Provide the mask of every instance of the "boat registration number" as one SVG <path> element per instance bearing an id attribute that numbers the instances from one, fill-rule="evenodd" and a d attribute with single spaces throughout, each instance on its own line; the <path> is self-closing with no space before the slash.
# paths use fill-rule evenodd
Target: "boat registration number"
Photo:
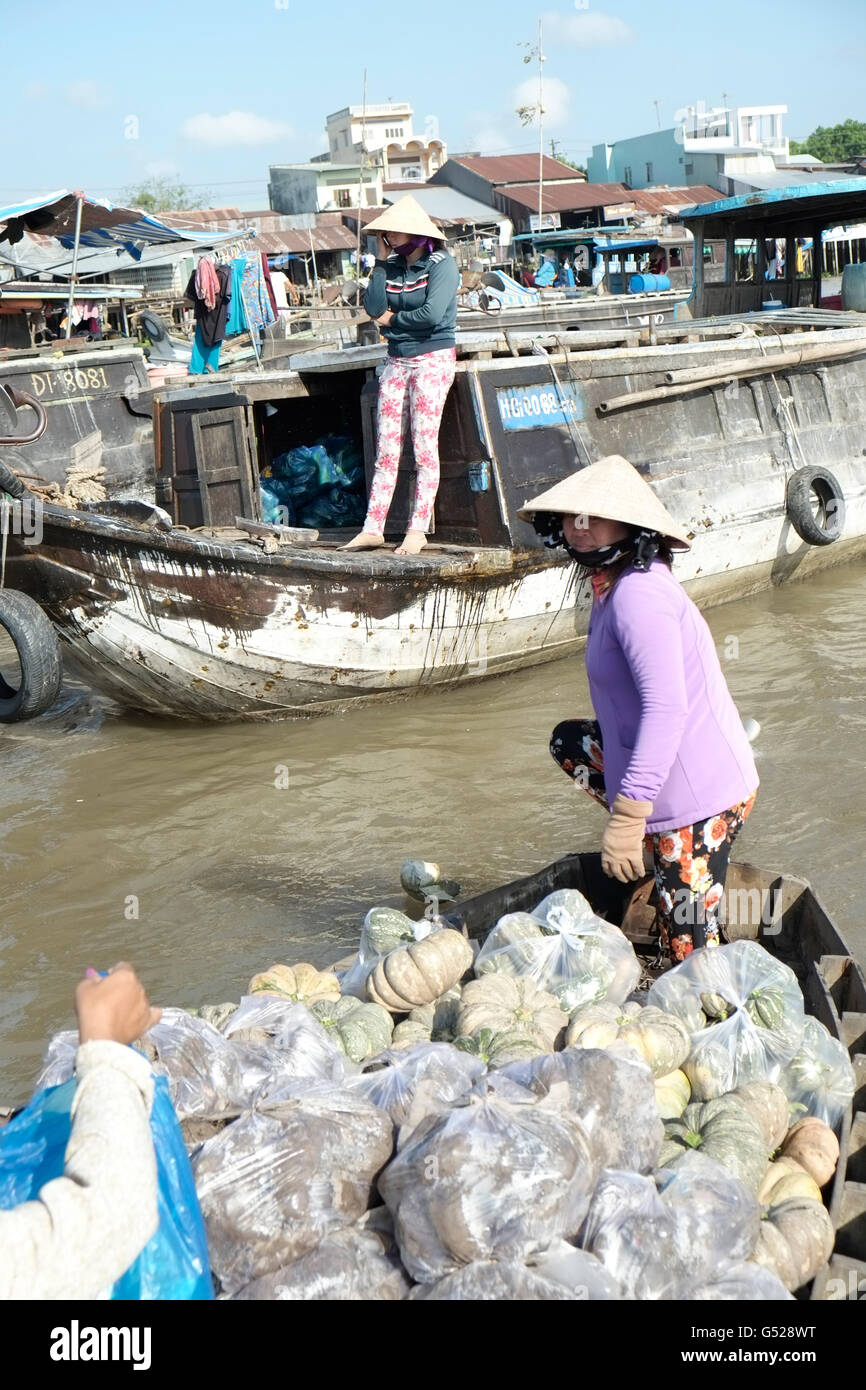
<path id="1" fill-rule="evenodd" d="M 506 430 L 522 430 L 568 424 L 570 420 L 584 419 L 584 405 L 577 388 L 571 383 L 562 383 L 560 388 L 553 386 L 538 386 L 498 388 L 496 394 L 502 427 Z"/>

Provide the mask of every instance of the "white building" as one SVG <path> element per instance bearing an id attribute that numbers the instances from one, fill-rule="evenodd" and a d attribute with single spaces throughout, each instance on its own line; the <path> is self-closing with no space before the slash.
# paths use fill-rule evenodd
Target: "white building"
<path id="1" fill-rule="evenodd" d="M 435 117 L 427 117 L 423 135 L 416 136 L 413 126 L 413 109 L 408 102 L 374 105 L 351 105 L 326 117 L 329 160 L 334 163 L 359 164 L 363 159 L 380 165 L 384 182 L 425 182 L 447 159 L 446 145 L 439 137 L 438 122 Z"/>

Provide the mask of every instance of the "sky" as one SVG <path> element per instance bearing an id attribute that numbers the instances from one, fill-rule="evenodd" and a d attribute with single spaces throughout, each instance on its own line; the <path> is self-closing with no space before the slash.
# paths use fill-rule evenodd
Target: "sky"
<path id="1" fill-rule="evenodd" d="M 115 0 L 41 0 L 38 9 L 0 0 L 0 31 L 7 60 L 4 86 L 5 138 L 0 149 L 0 205 L 65 187 L 122 202 L 122 193 L 154 175 L 185 185 L 207 206 L 267 207 L 268 164 L 304 160 L 325 150 L 325 115 L 362 100 L 365 70 L 367 102 L 408 101 L 414 106 L 416 131 L 437 127 L 450 152 L 508 153 L 538 150 L 538 125 L 522 126 L 515 108 L 537 101 L 537 67 L 529 57 L 542 19 L 545 146 L 584 164 L 592 145 L 674 125 L 677 112 L 691 105 L 788 104 L 783 133 L 801 140 L 817 126 L 866 117 L 866 2 L 860 0 L 763 0 L 598 0 L 574 0 L 533 9 L 522 0 L 437 0 L 433 3 L 326 0 L 154 0 L 126 7 Z"/>

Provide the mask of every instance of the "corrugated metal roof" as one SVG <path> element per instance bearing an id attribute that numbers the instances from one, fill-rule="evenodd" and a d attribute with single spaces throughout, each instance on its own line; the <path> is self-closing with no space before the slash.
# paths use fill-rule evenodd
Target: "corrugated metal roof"
<path id="1" fill-rule="evenodd" d="M 446 185 L 427 185 L 412 187 L 412 195 L 429 216 L 443 224 L 492 224 L 502 219 L 503 214 L 496 208 L 469 197 Z M 396 201 L 405 185 L 385 185 L 386 195 L 392 188 L 395 195 L 390 201 Z"/>
<path id="2" fill-rule="evenodd" d="M 254 247 L 270 255 L 289 253 L 309 254 L 311 235 L 314 252 L 320 253 L 354 249 L 357 244 L 357 235 L 344 226 L 320 226 L 309 231 L 299 230 L 284 230 L 277 232 L 263 232 L 255 238 Z"/>
<path id="3" fill-rule="evenodd" d="M 680 215 L 685 222 L 695 218 L 706 218 L 704 232 L 726 229 L 733 224 L 741 225 L 751 224 L 764 235 L 772 229 L 783 229 L 799 222 L 809 221 L 814 225 L 839 226 L 849 222 L 860 221 L 866 213 L 866 179 L 858 175 L 852 179 L 804 184 L 791 188 L 779 188 L 713 201 L 684 210 Z"/>
<path id="4" fill-rule="evenodd" d="M 620 183 L 596 183 L 579 182 L 569 184 L 559 183 L 543 185 L 542 212 L 585 210 L 615 204 L 633 202 L 633 192 Z M 533 186 L 509 185 L 497 187 L 496 194 L 526 208 L 531 212 L 538 213 L 538 185 Z"/>
<path id="5" fill-rule="evenodd" d="M 693 186 L 664 187 L 628 191 L 628 199 L 644 212 L 661 214 L 698 203 L 711 201 L 722 196 L 721 191 L 705 185 Z"/>
<path id="6" fill-rule="evenodd" d="M 535 153 L 503 156 L 452 156 L 453 161 L 495 184 L 513 184 L 537 182 L 539 173 L 539 158 Z M 544 180 L 579 179 L 583 177 L 578 170 L 550 156 L 544 155 L 542 172 Z"/>

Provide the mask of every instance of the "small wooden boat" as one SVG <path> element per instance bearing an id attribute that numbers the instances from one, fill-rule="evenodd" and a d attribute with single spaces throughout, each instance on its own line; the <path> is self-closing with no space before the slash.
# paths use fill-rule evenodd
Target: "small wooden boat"
<path id="1" fill-rule="evenodd" d="M 866 977 L 807 880 L 741 863 L 731 863 L 725 888 L 728 939 L 754 939 L 795 972 L 804 995 L 806 1009 L 849 1049 L 857 1085 L 852 1104 L 839 1129 L 840 1157 L 837 1170 L 824 1195 L 836 1232 L 836 1244 L 829 1262 L 797 1297 L 824 1300 L 856 1300 L 866 1295 Z M 652 881 L 640 888 L 620 884 L 602 873 L 599 854 L 576 854 L 560 859 L 535 873 L 461 902 L 441 914 L 449 924 L 466 929 L 470 937 L 482 938 L 505 912 L 530 911 L 548 894 L 560 888 L 574 888 L 583 893 L 598 914 L 621 926 L 639 954 L 649 963 L 658 943 L 648 929 L 653 915 L 646 902 Z"/>

